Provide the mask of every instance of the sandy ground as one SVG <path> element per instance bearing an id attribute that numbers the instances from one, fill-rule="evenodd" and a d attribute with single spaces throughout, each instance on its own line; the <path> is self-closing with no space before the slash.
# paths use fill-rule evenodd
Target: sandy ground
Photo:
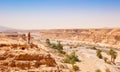
<path id="1" fill-rule="evenodd" d="M 99 69 L 103 72 L 107 72 L 104 70 L 109 69 L 110 71 L 111 72 L 120 72 L 120 51 L 118 50 L 116 50 L 118 55 L 117 56 L 116 61 L 116 65 L 112 64 L 109 64 L 105 63 L 103 59 L 99 59 L 96 55 L 96 50 L 90 49 L 88 49 L 86 45 L 85 47 L 83 46 L 84 47 L 79 46 L 76 48 L 70 48 L 70 46 L 65 46 L 64 49 L 65 52 L 69 54 L 70 53 L 74 51 L 75 51 L 76 55 L 78 55 L 78 57 L 81 61 L 82 62 L 77 62 L 76 65 L 78 65 L 80 69 L 81 70 L 76 72 L 94 72 L 98 69 Z M 59 62 L 57 63 L 62 63 L 58 60 L 61 59 L 65 58 L 63 57 L 62 57 L 50 51 L 53 51 L 50 49 L 47 48 L 49 47 L 44 47 L 44 46 L 43 44 L 43 48 L 52 54 L 52 55 L 56 60 L 57 61 Z M 107 57 L 110 62 L 110 55 L 106 54 L 106 52 L 102 52 L 102 56 L 105 57 Z M 111 49 L 107 48 L 108 49 L 104 48 L 100 48 L 98 49 L 105 50 L 109 51 Z M 69 69 L 71 69 L 71 65 L 69 64 L 64 64 L 67 65 Z"/>

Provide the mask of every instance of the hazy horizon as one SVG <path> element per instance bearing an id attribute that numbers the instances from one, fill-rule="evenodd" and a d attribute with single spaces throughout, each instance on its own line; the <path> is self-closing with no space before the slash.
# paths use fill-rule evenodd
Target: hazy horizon
<path id="1" fill-rule="evenodd" d="M 118 0 L 0 0 L 0 25 L 3 26 L 4 26 L 17 29 L 53 29 L 70 28 L 106 28 L 104 27 L 109 28 L 120 27 L 120 1 Z"/>

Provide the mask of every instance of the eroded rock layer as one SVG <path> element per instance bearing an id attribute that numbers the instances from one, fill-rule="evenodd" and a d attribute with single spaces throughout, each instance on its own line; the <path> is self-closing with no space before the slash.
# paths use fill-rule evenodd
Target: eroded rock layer
<path id="1" fill-rule="evenodd" d="M 48 30 L 44 30 L 40 32 L 40 37 L 44 38 L 57 39 L 62 39 L 71 40 L 84 41 L 89 42 L 100 43 L 112 45 L 116 45 L 120 47 L 120 28 L 102 28 L 96 29 L 98 28 L 94 29 L 92 28 L 90 29 L 58 29 Z"/>
<path id="2" fill-rule="evenodd" d="M 22 44 L 17 41 L 10 39 L 8 39 L 8 42 L 6 39 L 6 41 L 4 40 L 0 41 L 1 42 L 0 45 L 0 71 L 5 72 L 16 72 L 14 71 L 28 72 L 28 70 L 31 70 L 36 72 L 35 68 L 36 69 L 37 69 L 38 72 L 42 72 L 40 71 L 43 69 L 39 70 L 40 69 L 39 67 L 43 65 L 45 65 L 47 67 L 52 67 L 56 68 L 56 64 L 57 65 L 55 60 L 53 59 L 49 53 L 40 48 L 35 44 L 31 43 L 32 44 L 26 44 L 26 42 L 23 42 Z M 12 43 L 9 42 L 9 40 L 11 40 Z M 47 70 L 46 70 L 46 71 L 50 72 Z M 13 41 L 15 42 L 12 42 Z"/>

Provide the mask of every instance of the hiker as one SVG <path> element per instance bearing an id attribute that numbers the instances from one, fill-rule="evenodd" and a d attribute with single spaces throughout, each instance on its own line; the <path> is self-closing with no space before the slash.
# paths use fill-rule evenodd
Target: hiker
<path id="1" fill-rule="evenodd" d="M 28 41 L 28 44 L 30 44 L 30 37 L 31 39 L 30 31 L 27 36 L 28 40 L 27 38 Z"/>

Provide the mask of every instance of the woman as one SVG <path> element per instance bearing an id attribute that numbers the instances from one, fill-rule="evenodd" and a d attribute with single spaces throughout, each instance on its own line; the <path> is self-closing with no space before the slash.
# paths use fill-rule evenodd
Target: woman
<path id="1" fill-rule="evenodd" d="M 29 31 L 28 36 L 28 44 L 30 44 L 30 40 L 31 36 Z"/>

